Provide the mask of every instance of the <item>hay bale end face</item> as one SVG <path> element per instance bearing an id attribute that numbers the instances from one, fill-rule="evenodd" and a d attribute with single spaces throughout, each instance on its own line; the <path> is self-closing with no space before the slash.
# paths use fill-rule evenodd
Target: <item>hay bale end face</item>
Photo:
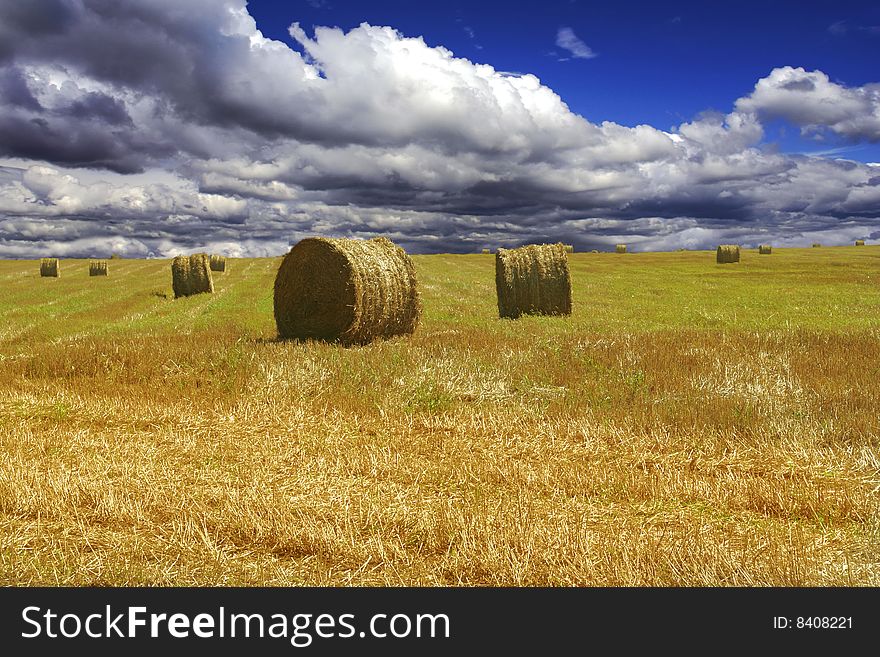
<path id="1" fill-rule="evenodd" d="M 768 255 L 772 253 L 772 249 L 771 245 L 760 245 L 759 244 L 758 253 L 764 255 Z"/>
<path id="2" fill-rule="evenodd" d="M 718 245 L 716 253 L 716 259 L 717 263 L 735 263 L 740 261 L 740 247 L 737 245 Z"/>
<path id="3" fill-rule="evenodd" d="M 626 253 L 627 251 L 627 245 L 625 244 L 617 244 L 615 248 L 616 253 Z"/>
<path id="4" fill-rule="evenodd" d="M 106 260 L 91 260 L 89 263 L 89 276 L 108 276 L 108 264 Z"/>
<path id="5" fill-rule="evenodd" d="M 855 242 L 855 246 L 864 246 L 865 244 L 865 240 L 856 240 Z"/>
<path id="6" fill-rule="evenodd" d="M 214 288 L 210 265 L 209 256 L 203 253 L 186 256 L 177 256 L 172 261 L 172 286 L 175 298 L 183 297 L 203 293 L 214 293 Z"/>
<path id="7" fill-rule="evenodd" d="M 40 273 L 41 277 L 60 277 L 60 266 L 58 258 L 42 258 L 40 265 Z"/>
<path id="8" fill-rule="evenodd" d="M 226 257 L 221 255 L 210 255 L 210 267 L 211 271 L 221 272 L 226 273 Z"/>
<path id="9" fill-rule="evenodd" d="M 421 305 L 413 262 L 403 249 L 386 238 L 379 237 L 368 240 L 321 238 L 307 238 L 296 244 L 283 259 L 276 275 L 274 286 L 274 315 L 279 336 L 283 339 L 316 339 L 349 345 L 366 344 L 374 340 L 414 333 L 421 316 Z"/>
<path id="10" fill-rule="evenodd" d="M 571 315 L 571 282 L 565 247 L 560 243 L 556 244 L 528 245 L 517 249 L 499 249 L 496 255 L 496 287 L 500 317 L 514 319 L 524 314 Z"/>

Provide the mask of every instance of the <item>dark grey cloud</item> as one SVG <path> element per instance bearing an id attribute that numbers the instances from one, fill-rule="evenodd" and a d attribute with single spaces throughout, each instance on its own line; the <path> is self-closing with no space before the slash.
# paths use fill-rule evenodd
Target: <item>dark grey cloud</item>
<path id="1" fill-rule="evenodd" d="M 9 158 L 0 172 L 0 256 L 33 256 L 50 248 L 63 255 L 163 255 L 207 247 L 234 255 L 282 253 L 291 242 L 311 234 L 365 237 L 381 233 L 418 252 L 470 251 L 487 246 L 559 239 L 583 248 L 606 248 L 623 239 L 637 248 L 709 247 L 721 239 L 776 243 L 845 242 L 874 233 L 880 216 L 876 167 L 823 159 L 782 155 L 762 146 L 764 118 L 782 117 L 808 130 L 826 130 L 852 140 L 874 141 L 880 133 L 878 84 L 854 88 L 831 82 L 822 71 L 776 68 L 728 113 L 706 112 L 668 132 L 644 125 L 594 124 L 571 112 L 561 99 L 534 76 L 494 71 L 386 27 L 363 25 L 348 32 L 319 26 L 311 35 L 295 23 L 289 28 L 299 50 L 260 35 L 242 0 L 43 0 L 25 3 L 0 0 L 0 157 Z M 566 44 L 588 54 L 564 33 Z"/>

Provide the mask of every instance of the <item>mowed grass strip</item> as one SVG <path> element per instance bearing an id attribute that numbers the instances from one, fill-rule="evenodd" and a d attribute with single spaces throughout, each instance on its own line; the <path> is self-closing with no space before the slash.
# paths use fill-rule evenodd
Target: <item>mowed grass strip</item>
<path id="1" fill-rule="evenodd" d="M 236 261 L 213 294 L 173 301 L 151 294 L 170 285 L 168 261 L 114 261 L 114 270 L 145 265 L 126 287 L 109 278 L 93 293 L 85 270 L 77 293 L 83 306 L 57 315 L 77 339 L 54 327 L 0 342 L 0 582 L 6 584 L 313 585 L 880 585 L 880 431 L 878 249 L 868 248 L 776 249 L 771 259 L 744 250 L 734 273 L 718 272 L 712 252 L 569 255 L 575 299 L 573 316 L 498 320 L 492 261 L 479 256 L 415 256 L 425 313 L 415 335 L 355 348 L 274 340 L 270 290 L 278 260 Z M 10 263 L 0 263 L 3 291 L 20 283 Z M 40 295 L 27 320 L 55 311 Z"/>

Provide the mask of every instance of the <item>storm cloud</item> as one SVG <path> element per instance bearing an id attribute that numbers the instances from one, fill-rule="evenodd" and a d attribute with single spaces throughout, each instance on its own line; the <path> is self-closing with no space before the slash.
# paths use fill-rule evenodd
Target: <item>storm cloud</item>
<path id="1" fill-rule="evenodd" d="M 731 100 L 730 113 L 706 112 L 672 129 L 591 122 L 572 112 L 561 98 L 532 75 L 504 73 L 387 28 L 363 24 L 349 31 L 318 26 L 310 33 L 294 21 L 289 31 L 299 49 L 263 37 L 242 0 L 143 0 L 135 3 L 103 0 L 0 0 L 0 181 L 0 257 L 32 257 L 49 252 L 67 256 L 131 255 L 160 256 L 206 248 L 231 255 L 271 255 L 284 252 L 292 242 L 312 234 L 361 237 L 385 234 L 414 252 L 473 251 L 486 246 L 562 240 L 580 249 L 607 248 L 623 239 L 637 249 L 704 248 L 731 238 L 745 245 L 769 241 L 777 244 L 836 243 L 879 236 L 880 168 L 846 161 L 779 154 L 764 145 L 764 120 L 782 118 L 810 131 L 826 130 L 850 140 L 876 141 L 880 135 L 878 85 L 850 88 L 831 82 L 824 73 L 787 67 L 773 70 L 745 97 Z"/>

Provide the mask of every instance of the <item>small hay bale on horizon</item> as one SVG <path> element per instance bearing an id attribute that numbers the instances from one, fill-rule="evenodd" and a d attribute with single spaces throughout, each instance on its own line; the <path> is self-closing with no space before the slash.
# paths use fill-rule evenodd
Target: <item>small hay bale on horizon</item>
<path id="1" fill-rule="evenodd" d="M 865 240 L 856 240 L 855 242 L 855 246 L 864 246 L 865 244 Z"/>
<path id="2" fill-rule="evenodd" d="M 529 245 L 514 249 L 498 249 L 496 256 L 496 290 L 500 317 L 516 319 L 523 314 L 558 315 L 570 315 L 572 306 L 571 280 L 565 247 L 560 243 L 555 244 Z"/>
<path id="3" fill-rule="evenodd" d="M 210 255 L 210 270 L 218 272 L 226 272 L 226 257 L 221 255 Z"/>
<path id="4" fill-rule="evenodd" d="M 112 255 L 111 253 L 110 259 L 121 259 L 122 257 L 121 255 L 113 253 Z"/>
<path id="5" fill-rule="evenodd" d="M 188 256 L 181 255 L 174 258 L 171 265 L 172 273 L 172 286 L 175 298 L 183 297 L 203 293 L 214 293 L 213 279 L 211 273 L 209 256 L 205 252 Z"/>
<path id="6" fill-rule="evenodd" d="M 820 243 L 812 243 L 812 247 L 814 248 L 818 248 L 822 246 L 821 245 Z"/>
<path id="7" fill-rule="evenodd" d="M 759 245 L 758 249 L 758 253 L 763 255 L 767 255 L 772 254 L 772 249 L 771 245 Z"/>
<path id="8" fill-rule="evenodd" d="M 488 248 L 483 248 L 481 252 L 483 254 L 490 254 L 491 252 L 492 251 Z"/>
<path id="9" fill-rule="evenodd" d="M 615 248 L 616 253 L 626 253 L 627 251 L 627 245 L 625 244 L 617 244 Z"/>
<path id="10" fill-rule="evenodd" d="M 566 254 L 567 253 L 574 253 L 574 246 L 570 244 L 566 244 L 565 247 Z"/>
<path id="11" fill-rule="evenodd" d="M 60 277 L 60 264 L 58 258 L 42 258 L 40 264 L 40 273 L 41 277 Z"/>
<path id="12" fill-rule="evenodd" d="M 90 260 L 89 265 L 89 276 L 108 276 L 108 264 L 106 260 Z"/>
<path id="13" fill-rule="evenodd" d="M 720 264 L 740 262 L 740 249 L 739 245 L 718 245 L 716 252 L 716 262 Z"/>
<path id="14" fill-rule="evenodd" d="M 413 262 L 403 249 L 382 236 L 367 240 L 313 237 L 300 240 L 284 257 L 277 272 L 274 285 L 274 315 L 279 336 L 283 339 L 313 339 L 340 343 L 346 346 L 367 344 L 375 340 L 413 334 L 420 320 L 422 309 Z"/>

